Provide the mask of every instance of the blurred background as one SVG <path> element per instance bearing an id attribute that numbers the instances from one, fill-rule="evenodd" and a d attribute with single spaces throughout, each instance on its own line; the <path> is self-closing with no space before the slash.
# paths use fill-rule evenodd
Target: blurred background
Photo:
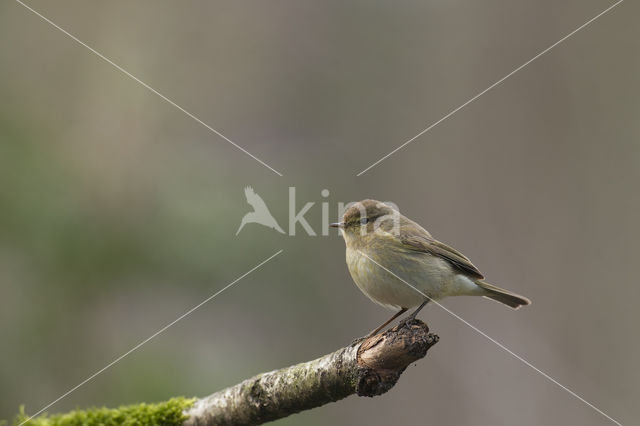
<path id="1" fill-rule="evenodd" d="M 338 234 L 311 237 L 299 226 L 295 238 L 253 223 L 234 236 L 244 214 L 250 211 L 242 189 L 251 184 L 286 230 L 289 186 L 296 186 L 297 211 L 307 202 L 316 202 L 305 217 L 318 234 L 322 230 L 321 202 L 329 203 L 332 222 L 337 219 L 337 203 L 369 198 L 392 201 L 439 239 L 466 253 L 491 282 L 532 298 L 533 305 L 516 312 L 476 297 L 447 299 L 445 305 L 625 425 L 640 417 L 638 310 L 640 135 L 640 30 L 636 21 L 640 7 L 630 0 L 617 7 L 361 177 L 357 173 L 612 4 L 607 1 L 455 0 L 451 1 L 97 2 L 32 0 L 28 4 L 285 175 L 278 176 L 13 1 L 0 3 L 0 387 L 0 419 L 12 418 L 21 403 L 32 414 L 280 249 L 283 253 L 49 409 L 53 413 L 83 407 L 161 401 L 173 396 L 204 396 L 258 373 L 323 356 L 369 331 L 392 314 L 370 302 L 351 282 L 344 260 L 344 243 Z M 608 420 L 445 312 L 431 305 L 420 315 L 442 339 L 425 360 L 409 368 L 393 391 L 376 399 L 352 398 L 276 422 L 281 425 L 307 424 L 604 425 Z"/>

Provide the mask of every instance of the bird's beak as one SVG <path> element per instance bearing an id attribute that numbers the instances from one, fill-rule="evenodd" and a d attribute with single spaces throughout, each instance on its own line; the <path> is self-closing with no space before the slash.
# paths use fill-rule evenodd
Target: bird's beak
<path id="1" fill-rule="evenodd" d="M 330 227 L 339 228 L 344 228 L 345 223 L 343 222 L 339 222 L 335 223 L 331 223 L 330 226 Z"/>

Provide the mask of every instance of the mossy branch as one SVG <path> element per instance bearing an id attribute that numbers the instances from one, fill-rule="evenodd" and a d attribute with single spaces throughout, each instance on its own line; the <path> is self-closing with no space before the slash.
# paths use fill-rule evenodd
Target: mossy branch
<path id="1" fill-rule="evenodd" d="M 393 328 L 382 334 L 374 336 L 314 360 L 256 376 L 241 383 L 199 400 L 185 413 L 188 417 L 183 426 L 257 425 L 342 399 L 353 394 L 372 397 L 386 392 L 393 387 L 406 367 L 426 355 L 428 349 L 438 341 L 438 336 L 429 333 L 427 325 L 417 319 Z"/>
<path id="2" fill-rule="evenodd" d="M 20 425 L 29 426 L 121 426 L 162 425 L 180 425 L 188 418 L 184 411 L 192 407 L 196 399 L 173 398 L 168 401 L 155 404 L 138 404 L 111 409 L 107 408 L 96 408 L 84 410 L 75 410 L 67 413 L 48 416 L 44 415 L 31 419 L 24 412 L 23 408 L 14 421 L 14 426 Z"/>
<path id="3" fill-rule="evenodd" d="M 372 397 L 385 393 L 393 387 L 407 366 L 425 356 L 428 349 L 438 341 L 438 336 L 429 333 L 427 325 L 417 319 L 401 324 L 383 333 L 343 348 L 315 360 L 259 375 L 199 400 L 178 398 L 157 404 L 142 404 L 112 409 L 77 410 L 69 413 L 51 416 L 41 416 L 28 421 L 25 425 L 47 426 L 96 425 L 177 425 L 188 426 L 257 425 L 342 399 L 353 394 Z M 22 413 L 16 420 L 16 425 L 29 418 Z"/>

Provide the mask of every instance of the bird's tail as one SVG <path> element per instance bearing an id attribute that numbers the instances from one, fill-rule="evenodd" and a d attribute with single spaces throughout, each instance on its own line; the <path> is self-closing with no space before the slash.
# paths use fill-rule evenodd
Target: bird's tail
<path id="1" fill-rule="evenodd" d="M 485 291 L 484 297 L 486 297 L 504 304 L 514 309 L 517 309 L 522 306 L 531 304 L 531 301 L 527 298 L 501 288 L 481 281 L 474 282 Z"/>

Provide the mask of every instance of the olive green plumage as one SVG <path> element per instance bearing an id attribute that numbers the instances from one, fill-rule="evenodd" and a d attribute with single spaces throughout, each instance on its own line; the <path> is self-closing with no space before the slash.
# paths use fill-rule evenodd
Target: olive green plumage
<path id="1" fill-rule="evenodd" d="M 423 306 L 429 300 L 438 300 L 448 296 L 472 295 L 490 298 L 515 309 L 531 303 L 528 299 L 509 291 L 481 281 L 485 277 L 462 253 L 433 238 L 423 227 L 404 216 L 388 205 L 375 200 L 362 200 L 347 209 L 341 222 L 331 226 L 340 228 L 345 240 L 347 264 L 352 277 L 362 292 L 375 302 L 392 309 L 399 309 L 403 312 L 410 308 Z"/>

